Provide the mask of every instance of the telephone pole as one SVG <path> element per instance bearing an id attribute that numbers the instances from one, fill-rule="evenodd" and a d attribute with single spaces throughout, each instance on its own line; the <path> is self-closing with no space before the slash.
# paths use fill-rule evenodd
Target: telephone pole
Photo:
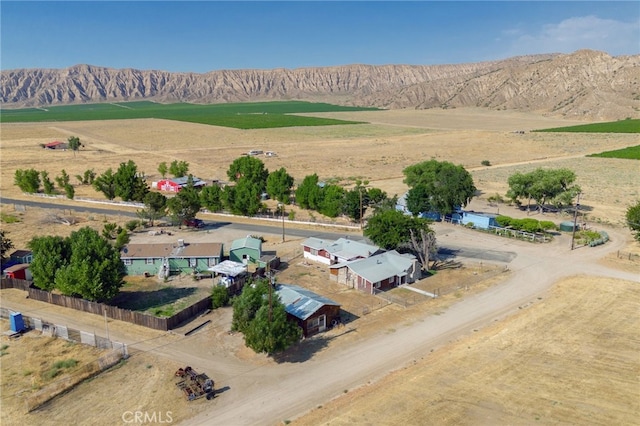
<path id="1" fill-rule="evenodd" d="M 577 221 L 577 217 L 578 211 L 580 204 L 579 205 L 580 199 L 580 193 L 577 194 L 577 199 L 574 211 L 574 218 L 572 235 L 571 244 L 571 250 L 574 250 L 575 237 L 576 231 Z"/>

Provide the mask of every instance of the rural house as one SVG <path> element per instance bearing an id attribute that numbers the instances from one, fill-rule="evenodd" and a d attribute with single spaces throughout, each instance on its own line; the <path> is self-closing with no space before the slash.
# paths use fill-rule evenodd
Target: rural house
<path id="1" fill-rule="evenodd" d="M 400 285 L 414 282 L 420 277 L 421 269 L 416 257 L 410 254 L 401 254 L 396 251 L 392 250 L 367 258 L 330 265 L 330 279 L 344 285 L 372 294 L 376 291 L 384 291 Z"/>
<path id="2" fill-rule="evenodd" d="M 344 238 L 333 241 L 324 240 L 313 237 L 311 237 L 302 242 L 304 258 L 310 260 L 328 265 L 368 257 L 380 252 L 380 248 L 376 246 Z"/>
<path id="3" fill-rule="evenodd" d="M 163 179 L 157 182 L 152 182 L 152 188 L 155 188 L 161 191 L 178 193 L 182 188 L 187 186 L 189 177 L 181 177 L 179 178 L 171 178 Z M 206 186 L 206 182 L 198 178 L 193 177 L 193 181 L 194 187 L 199 188 Z"/>
<path id="4" fill-rule="evenodd" d="M 279 297 L 284 306 L 286 311 L 290 318 L 294 319 L 302 329 L 305 337 L 324 331 L 330 326 L 340 321 L 340 305 L 334 301 L 298 286 L 281 284 L 276 286 L 275 292 Z"/>
<path id="5" fill-rule="evenodd" d="M 162 278 L 177 274 L 186 274 L 201 273 L 221 262 L 223 257 L 223 243 L 186 243 L 181 239 L 174 243 L 128 244 L 121 249 L 121 259 L 125 266 L 128 275 L 157 275 Z"/>
<path id="6" fill-rule="evenodd" d="M 232 243 L 229 256 L 229 260 L 247 265 L 249 263 L 258 264 L 259 260 L 262 256 L 262 240 L 248 235 L 247 237 L 234 240 Z"/>

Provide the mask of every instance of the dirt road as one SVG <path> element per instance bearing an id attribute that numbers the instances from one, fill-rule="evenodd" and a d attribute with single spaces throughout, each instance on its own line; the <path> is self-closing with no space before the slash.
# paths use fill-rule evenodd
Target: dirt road
<path id="1" fill-rule="evenodd" d="M 304 363 L 271 365 L 257 368 L 231 380 L 228 386 L 233 390 L 235 386 L 244 390 L 240 397 L 222 397 L 215 409 L 188 420 L 188 424 L 253 425 L 274 424 L 297 416 L 351 389 L 378 379 L 392 370 L 400 368 L 413 360 L 427 356 L 431 350 L 473 330 L 480 328 L 515 311 L 519 307 L 541 296 L 561 277 L 582 274 L 605 276 L 639 281 L 638 274 L 618 271 L 600 265 L 595 261 L 607 253 L 619 249 L 624 243 L 622 236 L 611 230 L 612 244 L 570 251 L 567 238 L 559 238 L 550 245 L 533 245 L 482 234 L 457 227 L 439 236 L 443 242 L 452 241 L 459 245 L 480 246 L 493 250 L 516 251 L 518 255 L 509 266 L 513 273 L 508 280 L 480 294 L 465 299 L 453 306 L 441 315 L 427 317 L 414 323 L 401 326 L 391 333 L 383 333 L 357 344 L 341 347 L 334 351 L 319 354 Z"/>
<path id="2" fill-rule="evenodd" d="M 403 323 L 397 323 L 372 336 L 310 353 L 306 358 L 279 363 L 265 356 L 253 356 L 250 363 L 229 353 L 229 348 L 241 346 L 242 335 L 228 335 L 230 320 L 229 311 L 209 314 L 212 322 L 208 333 L 199 333 L 186 337 L 178 330 L 168 333 L 156 332 L 111 320 L 108 327 L 112 339 L 127 343 L 132 351 L 151 351 L 155 354 L 207 372 L 216 379 L 217 388 L 226 390 L 190 419 L 173 419 L 184 424 L 254 425 L 277 424 L 297 417 L 325 402 L 365 384 L 376 381 L 390 372 L 427 356 L 432 350 L 501 319 L 540 297 L 560 278 L 580 274 L 619 278 L 639 282 L 639 274 L 611 269 L 599 264 L 598 259 L 625 246 L 625 235 L 619 230 L 607 229 L 612 241 L 604 246 L 571 250 L 569 236 L 559 236 L 551 244 L 538 245 L 502 238 L 446 224 L 437 224 L 435 228 L 441 245 L 503 253 L 517 253 L 508 263 L 498 262 L 512 270 L 507 280 L 481 293 L 467 297 L 440 314 L 427 316 Z M 64 309 L 37 302 L 17 299 L 12 295 L 3 297 L 3 305 L 21 311 L 26 315 L 39 316 L 51 321 L 86 330 L 95 330 L 99 335 L 105 328 L 104 319 L 97 315 L 70 313 Z M 357 335 L 359 331 L 346 326 L 341 333 Z M 218 333 L 216 343 L 211 339 L 212 333 Z M 331 339 L 343 339 L 340 335 L 332 334 Z M 318 338 L 318 345 L 329 344 Z M 189 327 L 200 324 L 197 319 Z"/>

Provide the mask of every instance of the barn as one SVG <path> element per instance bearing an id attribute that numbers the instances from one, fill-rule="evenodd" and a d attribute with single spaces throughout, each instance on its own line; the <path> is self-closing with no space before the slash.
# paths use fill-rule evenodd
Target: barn
<path id="1" fill-rule="evenodd" d="M 151 186 L 156 188 L 161 191 L 178 193 L 182 188 L 187 186 L 189 178 L 187 177 L 182 177 L 178 178 L 171 178 L 163 179 L 155 183 Z M 193 177 L 193 183 L 195 188 L 200 188 L 206 185 L 206 182 L 198 178 Z"/>

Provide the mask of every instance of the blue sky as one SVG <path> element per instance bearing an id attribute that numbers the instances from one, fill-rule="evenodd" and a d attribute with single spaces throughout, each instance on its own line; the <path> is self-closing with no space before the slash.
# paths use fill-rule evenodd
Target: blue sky
<path id="1" fill-rule="evenodd" d="M 636 1 L 542 1 L 446 2 L 424 1 L 400 2 L 367 1 L 281 2 L 259 1 L 218 2 L 214 1 L 179 2 L 160 1 L 43 2 L 1 0 L 0 5 L 0 66 L 3 70 L 19 68 L 66 68 L 80 63 L 117 68 L 129 68 L 192 72 L 204 72 L 223 69 L 257 69 L 290 68 L 360 64 L 401 64 L 424 65 L 476 62 L 537 53 L 570 53 L 580 49 L 602 50 L 614 56 L 640 53 L 640 2 Z"/>

